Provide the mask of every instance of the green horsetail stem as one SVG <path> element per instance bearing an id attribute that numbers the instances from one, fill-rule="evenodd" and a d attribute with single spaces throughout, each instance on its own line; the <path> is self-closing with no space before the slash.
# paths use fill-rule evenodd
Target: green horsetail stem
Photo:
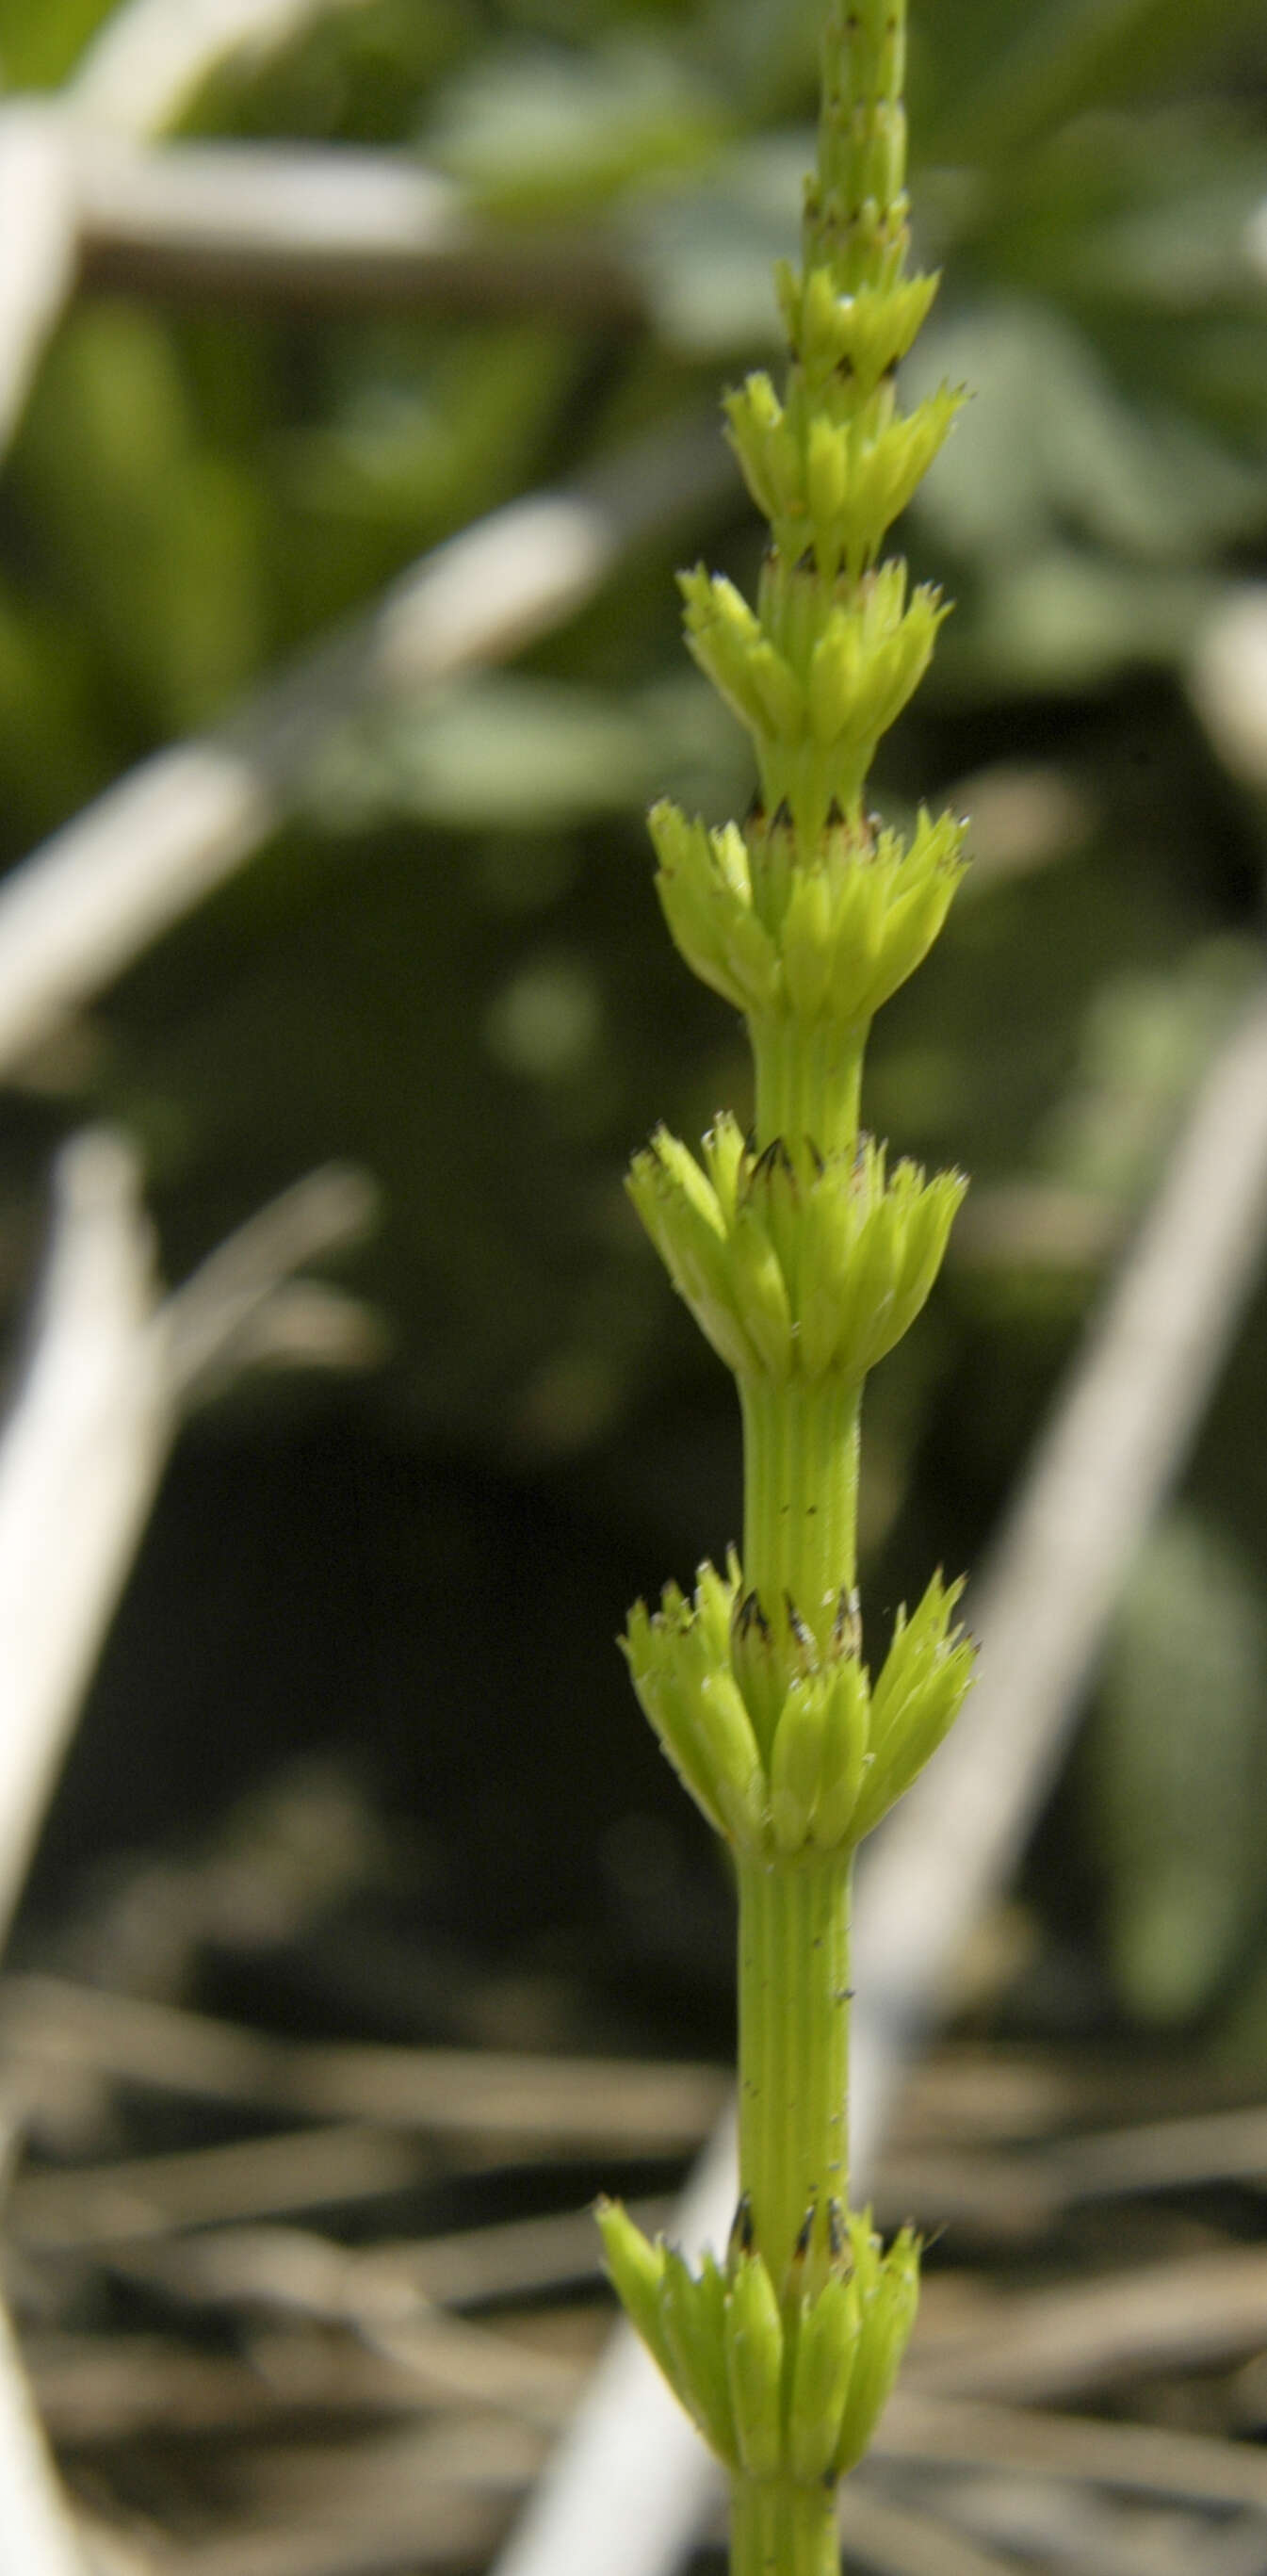
<path id="1" fill-rule="evenodd" d="M 629 1193 L 672 1281 L 738 1384 L 745 1458 L 742 1554 L 631 1614 L 624 1647 L 640 1702 L 680 1778 L 732 1855 L 739 1896 L 739 2203 L 728 2249 L 694 2271 L 677 2251 L 645 2239 L 616 2204 L 599 2209 L 609 2272 L 635 2328 L 731 2478 L 731 2576 L 832 2576 L 838 2569 L 835 2486 L 865 2452 L 897 2372 L 917 2303 L 918 2249 L 908 2229 L 886 2249 L 848 2199 L 849 1898 L 852 1854 L 946 1734 L 971 1680 L 972 1649 L 952 1622 L 961 1587 L 935 1576 L 874 1670 L 864 1660 L 856 1561 L 860 1420 L 865 1376 L 911 1327 L 934 1284 L 965 1181 L 896 1160 L 861 1128 L 861 1073 L 871 1018 L 923 960 L 941 928 L 962 872 L 963 823 L 922 811 L 909 841 L 868 810 L 865 785 L 877 744 L 920 683 L 947 607 L 882 547 L 952 425 L 962 396 L 947 386 L 904 415 L 894 376 L 932 305 L 937 279 L 909 273 L 903 90 L 906 0 L 834 0 L 825 29 L 818 165 L 806 184 L 801 265 L 777 276 L 790 357 L 781 389 L 759 372 L 725 398 L 727 433 L 770 537 L 754 604 L 702 566 L 682 576 L 687 646 L 752 736 L 758 789 L 747 821 L 712 830 L 666 801 L 650 815 L 664 918 L 686 964 L 746 1018 L 756 1075 L 753 1131 L 721 1114 L 696 1153 L 662 1127 L 632 1162 Z"/>

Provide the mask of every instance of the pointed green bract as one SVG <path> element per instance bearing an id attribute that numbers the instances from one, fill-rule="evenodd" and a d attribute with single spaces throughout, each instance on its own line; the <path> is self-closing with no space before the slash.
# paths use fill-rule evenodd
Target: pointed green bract
<path id="1" fill-rule="evenodd" d="M 726 2295 L 724 2311 L 724 2348 L 736 2443 L 741 2465 L 749 2475 L 762 2478 L 778 2475 L 783 2459 L 782 2393 L 784 2334 L 778 2300 L 762 2257 L 755 2253 L 742 2255 Z"/>
<path id="2" fill-rule="evenodd" d="M 776 288 L 785 331 L 804 391 L 820 396 L 835 378 L 854 385 L 859 402 L 866 402 L 908 352 L 931 308 L 939 281 L 935 275 L 916 276 L 880 288 L 863 284 L 850 293 L 839 290 L 831 266 L 811 266 L 799 271 L 782 261 L 776 269 Z"/>
<path id="3" fill-rule="evenodd" d="M 670 2384 L 719 2458 L 732 2464 L 737 2458 L 723 2343 L 724 2293 L 714 2267 L 693 2275 L 681 2254 L 671 2248 L 666 2255 L 659 2307 L 659 2324 L 668 2356 Z"/>
<path id="4" fill-rule="evenodd" d="M 725 400 L 729 434 L 754 502 L 770 522 L 776 552 L 791 567 L 809 550 L 818 576 L 832 582 L 843 569 L 855 579 L 873 567 L 888 529 L 908 504 L 948 434 L 965 396 L 945 385 L 908 418 L 894 416 L 886 388 L 878 387 L 862 403 L 836 384 L 824 400 L 804 390 L 785 407 L 766 373 L 752 375 Z"/>
<path id="5" fill-rule="evenodd" d="M 903 2229 L 886 2255 L 871 2232 L 869 2211 L 849 2220 L 855 2271 L 850 2286 L 858 2306 L 859 2333 L 832 2464 L 837 2475 L 847 2474 L 866 2453 L 893 2387 L 912 2328 L 918 2301 L 918 2246 L 911 2230 Z"/>
<path id="6" fill-rule="evenodd" d="M 842 2271 L 831 2278 L 814 2301 L 804 2301 L 797 2336 L 789 2404 L 788 2463 L 794 2478 L 811 2481 L 828 2477 L 841 2444 L 846 2402 L 861 2331 L 858 2300 L 850 2279 Z"/>
<path id="7" fill-rule="evenodd" d="M 711 1567 L 704 1567 L 694 1604 L 687 1604 L 674 1586 L 665 1592 L 659 1613 L 650 1616 L 641 1602 L 633 1607 L 623 1643 L 639 1699 L 666 1753 L 714 1830 L 724 1837 L 755 1846 L 763 1835 L 767 1798 L 766 1776 L 748 1710 L 729 1664 L 730 1587 L 723 1586 Z"/>
<path id="8" fill-rule="evenodd" d="M 719 1354 L 739 1376 L 863 1378 L 905 1333 L 929 1296 L 966 1183 L 958 1173 L 944 1172 L 928 1182 L 918 1166 L 903 1160 L 888 1174 L 884 1149 L 864 1137 L 853 1156 L 817 1157 L 812 1138 L 775 1140 L 759 1155 L 745 1143 L 735 1121 L 724 1113 L 705 1139 L 703 1164 L 662 1128 L 630 1169 L 629 1193 L 676 1287 Z"/>
<path id="9" fill-rule="evenodd" d="M 950 1621 L 963 1587 L 934 1577 L 912 1617 L 900 1609 L 888 1654 L 874 1683 L 859 1656 L 853 1620 L 836 1616 L 824 1648 L 790 1599 L 766 1611 L 733 1556 L 726 1579 L 705 1563 L 692 1601 L 670 1584 L 657 1612 L 635 1603 L 622 1643 L 640 1701 L 669 1759 L 717 1834 L 746 1850 L 786 1858 L 807 1851 L 851 1850 L 876 1824 L 941 1741 L 971 1685 L 974 1647 Z"/>
<path id="10" fill-rule="evenodd" d="M 975 1649 L 960 1629 L 950 1627 L 951 1616 L 964 1587 L 961 1580 L 947 1589 L 938 1573 L 933 1578 L 910 1622 L 900 1610 L 892 1643 L 872 1696 L 870 1735 L 871 1768 L 854 1817 L 858 1838 L 873 1829 L 943 1740 L 972 1682 Z"/>
<path id="11" fill-rule="evenodd" d="M 953 1621 L 962 1586 L 934 1578 L 874 1672 L 864 1660 L 855 1566 L 859 1420 L 864 1381 L 916 1321 L 938 1273 L 965 1181 L 890 1157 L 860 1126 L 862 1060 L 872 1018 L 922 962 L 944 923 L 963 869 L 963 822 L 922 808 L 908 837 L 868 809 L 867 779 L 878 744 L 924 678 L 948 605 L 883 547 L 953 426 L 964 396 L 948 385 L 904 412 L 894 378 L 936 295 L 936 277 L 907 273 L 903 0 L 833 0 L 826 21 L 818 162 L 805 187 L 802 264 L 776 275 L 790 358 L 782 384 L 758 370 L 725 397 L 726 433 L 770 536 L 753 602 L 702 564 L 680 576 L 687 647 L 751 737 L 758 778 L 748 818 L 713 828 L 664 801 L 650 815 L 662 912 L 686 964 L 746 1019 L 756 1073 L 753 1129 L 721 1113 L 696 1154 L 662 1126 L 632 1163 L 629 1194 L 676 1288 L 738 1383 L 744 1426 L 744 1538 L 724 1577 L 705 1565 L 692 1600 L 670 1584 L 655 1611 L 637 1604 L 623 1642 L 638 1696 L 668 1756 L 710 1825 L 730 1845 L 739 1892 L 740 2205 L 724 2269 L 646 2243 L 619 2210 L 600 2212 L 611 2276 L 649 2351 L 731 2475 L 732 2576 L 831 2576 L 838 2564 L 831 2490 L 865 2452 L 893 2383 L 916 2309 L 919 2249 L 907 2229 L 886 2249 L 847 2203 L 848 1908 L 851 1856 L 941 1741 L 969 1686 L 973 1650 Z"/>
<path id="12" fill-rule="evenodd" d="M 863 786 L 880 738 L 893 724 L 925 674 L 947 606 L 930 585 L 909 589 L 906 565 L 892 559 L 852 583 L 828 582 L 805 560 L 788 566 L 777 553 L 766 557 L 755 611 L 726 577 L 698 568 L 682 576 L 686 641 L 696 661 L 753 737 L 763 804 L 772 812 L 785 802 L 806 850 L 812 849 L 835 807 L 856 821 L 860 817 Z"/>
<path id="13" fill-rule="evenodd" d="M 606 2269 L 626 2313 L 661 2370 L 667 2377 L 672 2369 L 661 2323 L 660 2306 L 668 2251 L 662 2240 L 653 2245 L 635 2225 L 621 2204 L 604 2199 L 596 2205 L 596 2218 L 603 2239 Z"/>
<path id="14" fill-rule="evenodd" d="M 722 2269 L 707 2251 L 696 2271 L 678 2251 L 648 2240 L 618 2203 L 600 2202 L 597 2213 L 610 2277 L 656 2364 L 723 2464 L 759 2479 L 817 2482 L 862 2457 L 892 2387 L 915 2315 L 919 2248 L 908 2228 L 884 2251 L 867 2211 L 850 2217 L 828 2276 L 816 2291 L 782 2304 L 759 2252 L 735 2248 Z"/>
<path id="15" fill-rule="evenodd" d="M 659 860 L 657 888 L 675 943 L 700 978 L 751 1019 L 824 1020 L 862 1035 L 874 1015 L 923 960 L 944 922 L 963 870 L 961 852 L 965 826 L 947 813 L 935 820 L 923 809 L 909 844 L 893 829 L 829 815 L 812 861 L 796 867 L 788 862 L 789 827 L 758 815 L 743 832 L 734 823 L 714 831 L 665 802 L 653 808 L 649 823 Z"/>

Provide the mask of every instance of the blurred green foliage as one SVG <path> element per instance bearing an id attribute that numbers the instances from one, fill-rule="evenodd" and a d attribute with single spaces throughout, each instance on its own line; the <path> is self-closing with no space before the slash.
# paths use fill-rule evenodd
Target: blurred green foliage
<path id="1" fill-rule="evenodd" d="M 1216 765 L 1185 686 L 1202 623 L 1267 550 L 1267 273 L 1250 228 L 1267 195 L 1267 30 L 1250 0 L 920 0 L 910 66 L 916 227 L 946 280 L 918 365 L 976 392 L 904 533 L 914 562 L 958 601 L 921 708 L 894 735 L 882 786 L 893 816 L 949 789 L 979 810 L 977 875 L 939 952 L 876 1032 L 870 1115 L 902 1148 L 963 1161 L 975 1195 L 939 1307 L 875 1386 L 867 1544 L 882 1599 L 930 1552 L 965 1562 L 990 1525 L 1097 1283 L 1154 1181 L 1192 1081 L 1236 1010 L 1260 954 L 1261 805 Z M 698 552 L 747 576 L 755 539 L 736 473 L 710 514 L 640 546 L 575 621 L 512 667 L 339 730 L 278 842 L 106 993 L 77 1041 L 46 1050 L 11 1118 L 8 1195 L 20 1239 L 36 1141 L 92 1112 L 125 1118 L 146 1144 L 167 1258 L 176 1271 L 295 1171 L 334 1152 L 364 1160 L 384 1182 L 388 1221 L 361 1277 L 391 1319 L 397 1356 L 375 1391 L 415 1439 L 559 1485 L 659 1558 L 723 1543 L 735 1498 L 711 1482 L 727 1390 L 669 1299 L 621 1199 L 624 1157 L 657 1115 L 690 1132 L 746 1083 L 728 1017 L 680 973 L 655 914 L 641 810 L 664 787 L 720 817 L 746 800 L 743 748 L 681 656 L 672 568 Z M 645 297 L 646 326 L 541 315 L 244 311 L 104 296 L 72 306 L 41 369 L 0 489 L 0 854 L 7 864 L 149 749 L 214 717 L 430 545 L 513 495 L 621 453 L 635 432 L 696 418 L 774 339 L 771 257 L 793 246 L 814 94 L 813 0 L 367 0 L 317 13 L 289 43 L 219 66 L 186 113 L 188 134 L 389 145 L 445 170 L 514 239 L 562 221 L 613 244 Z M 1184 2021 L 1228 1994 L 1262 1934 L 1255 1859 L 1267 1795 L 1267 1518 L 1225 1503 L 1267 1408 L 1263 1317 L 1241 1356 L 1246 1401 L 1211 1426 L 1182 1516 L 1156 1540 L 1123 1617 L 1084 1787 L 1092 1863 L 1104 1878 L 1108 1968 L 1128 2009 Z M 58 82 L 105 13 L 100 0 L 1 0 L 0 65 L 10 88 Z"/>
<path id="2" fill-rule="evenodd" d="M 1162 2024 L 1191 2017 L 1224 1982 L 1261 1926 L 1261 1874 L 1256 1866 L 1267 1787 L 1267 1609 L 1260 1568 L 1215 1524 L 1188 1513 L 1172 1515 L 1150 1536 L 1123 1606 L 1106 1682 L 1105 1704 L 1091 1751 L 1095 1824 L 1109 1866 L 1111 1959 L 1127 2003 L 1146 2020 Z"/>

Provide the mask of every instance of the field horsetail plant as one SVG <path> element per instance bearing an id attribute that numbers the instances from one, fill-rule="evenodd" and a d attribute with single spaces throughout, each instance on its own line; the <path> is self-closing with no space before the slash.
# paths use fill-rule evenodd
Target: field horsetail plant
<path id="1" fill-rule="evenodd" d="M 687 965 L 746 1016 L 755 1064 L 755 1130 L 720 1115 L 698 1158 L 664 1129 L 633 1162 L 630 1193 L 675 1285 L 738 1382 L 745 1444 L 744 1550 L 723 1575 L 705 1564 L 692 1600 L 670 1585 L 657 1611 L 635 1608 L 624 1644 L 641 1704 L 686 1787 L 733 1855 L 739 1895 L 739 2200 L 726 2257 L 695 2270 L 609 2203 L 600 2212 L 610 2273 L 634 2326 L 731 2478 L 731 2576 L 827 2576 L 838 2569 L 836 2485 L 865 2452 L 893 2382 L 917 2306 L 918 2245 L 905 2229 L 886 2250 L 848 2198 L 847 2071 L 851 1857 L 946 1733 L 970 1682 L 971 1650 L 952 1623 L 960 1587 L 935 1578 L 873 1672 L 864 1661 L 855 1565 L 860 1405 L 866 1376 L 914 1322 L 932 1287 L 965 1182 L 898 1162 L 860 1128 L 860 1073 L 871 1017 L 922 960 L 942 925 L 962 870 L 960 823 L 923 812 L 909 842 L 868 812 L 865 781 L 878 743 L 925 673 L 945 608 L 880 548 L 949 430 L 961 397 L 945 389 L 904 416 L 893 381 L 935 295 L 935 277 L 908 273 L 903 74 L 906 0 L 837 0 L 827 26 L 818 166 L 806 185 L 802 267 L 778 277 L 791 357 L 783 394 L 761 373 L 727 398 L 729 437 L 770 534 L 754 610 L 727 580 L 698 569 L 683 577 L 689 649 L 753 736 L 760 785 L 747 823 L 710 830 L 667 803 L 650 816 L 664 915 Z"/>

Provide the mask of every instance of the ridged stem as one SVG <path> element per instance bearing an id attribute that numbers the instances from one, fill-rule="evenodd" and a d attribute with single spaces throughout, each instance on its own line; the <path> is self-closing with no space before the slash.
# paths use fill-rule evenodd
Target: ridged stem
<path id="1" fill-rule="evenodd" d="M 817 178 L 806 197 L 805 264 L 825 259 L 834 267 L 842 291 L 884 283 L 901 270 L 905 249 L 906 120 L 903 99 L 906 39 L 906 0 L 835 0 L 823 35 L 823 91 Z"/>
<path id="2" fill-rule="evenodd" d="M 740 1854 L 738 1861 L 739 1925 L 739 2188 L 749 2196 L 754 2236 L 780 2295 L 788 2286 L 788 2269 L 809 2213 L 816 2213 L 815 2248 L 828 2240 L 830 2202 L 846 2203 L 848 2178 L 847 2097 L 848 2060 L 850 1864 L 842 1855 L 805 1853 L 789 1859 Z"/>
<path id="3" fill-rule="evenodd" d="M 822 2486 L 798 2486 L 786 2481 L 759 2481 L 739 2477 L 732 2483 L 730 2576 L 839 2576 L 839 2549 L 837 2540 L 835 2494 Z"/>
<path id="4" fill-rule="evenodd" d="M 770 1621 L 777 1621 L 791 1604 L 823 1648 L 855 1584 L 860 1386 L 828 1379 L 775 1382 L 762 1378 L 741 1381 L 745 1491 L 743 1560 L 745 1585 L 756 1592 Z"/>
<path id="5" fill-rule="evenodd" d="M 868 1025 L 843 1030 L 831 1021 L 808 1024 L 792 1017 L 748 1022 L 756 1077 L 755 1132 L 761 1148 L 780 1136 L 793 1152 L 808 1138 L 823 1156 L 853 1152 L 858 1138 L 862 1060 Z"/>

